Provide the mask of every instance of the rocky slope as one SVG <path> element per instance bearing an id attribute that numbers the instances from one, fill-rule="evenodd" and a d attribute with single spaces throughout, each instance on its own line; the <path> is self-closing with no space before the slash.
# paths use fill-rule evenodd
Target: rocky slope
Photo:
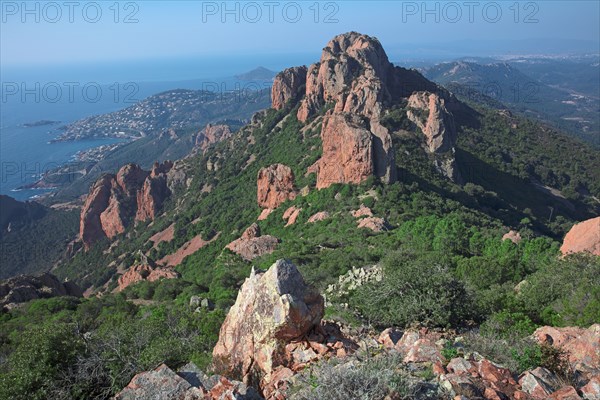
<path id="1" fill-rule="evenodd" d="M 388 328 L 375 337 L 367 333 L 355 340 L 345 337 L 337 325 L 323 322 L 323 298 L 305 283 L 297 268 L 290 261 L 279 260 L 265 272 L 252 272 L 243 285 L 221 328 L 218 342 L 213 351 L 213 367 L 229 378 L 217 375 L 209 377 L 192 365 L 188 365 L 176 373 L 163 364 L 155 370 L 138 374 L 116 398 L 121 399 L 181 398 L 210 400 L 227 398 L 276 400 L 303 398 L 290 388 L 301 383 L 301 370 L 314 366 L 317 361 L 356 368 L 367 358 L 400 357 L 400 364 L 396 366 L 396 372 L 413 385 L 413 398 L 434 399 L 464 399 L 567 400 L 596 399 L 600 397 L 600 325 L 594 325 L 587 329 L 542 327 L 532 336 L 539 342 L 561 349 L 567 356 L 570 367 L 579 378 L 568 383 L 547 369 L 539 367 L 516 375 L 509 370 L 475 353 L 464 353 L 462 339 L 448 332 L 410 329 L 405 331 Z M 429 368 L 432 372 L 434 384 L 425 385 L 419 371 Z M 400 398 L 398 393 L 388 387 L 387 398 Z M 444 356 L 444 351 L 457 355 L 451 359 Z M 244 384 L 232 379 L 242 379 Z M 383 392 L 375 398 L 383 398 Z"/>
<path id="2" fill-rule="evenodd" d="M 170 193 L 167 181 L 167 176 L 173 165 L 172 161 L 161 164 L 156 163 L 150 172 L 145 171 L 135 164 L 129 164 L 121 168 L 116 175 L 109 174 L 105 175 L 93 185 L 83 206 L 80 219 L 80 238 L 87 250 L 95 242 L 103 238 L 111 238 L 123 232 L 134 220 L 143 222 L 149 220 L 153 220 Z"/>

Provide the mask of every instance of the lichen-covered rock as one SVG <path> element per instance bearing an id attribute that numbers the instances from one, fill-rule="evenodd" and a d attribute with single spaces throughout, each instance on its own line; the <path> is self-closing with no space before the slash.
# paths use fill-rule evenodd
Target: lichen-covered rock
<path id="1" fill-rule="evenodd" d="M 274 209 L 284 202 L 295 198 L 297 193 L 294 187 L 294 175 L 292 171 L 288 166 L 281 164 L 274 164 L 259 171 L 257 179 L 257 197 L 258 205 L 263 208 Z"/>
<path id="2" fill-rule="evenodd" d="M 247 383 L 255 372 L 267 377 L 278 365 L 284 365 L 288 362 L 285 352 L 285 345 L 300 338 L 320 323 L 324 310 L 323 299 L 318 292 L 307 285 L 295 265 L 288 261 L 279 260 L 264 273 L 254 272 L 246 279 L 239 292 L 236 302 L 229 312 L 221 328 L 218 342 L 213 351 L 213 355 L 216 365 L 233 374 L 239 375 Z"/>
<path id="3" fill-rule="evenodd" d="M 595 255 L 600 256 L 600 217 L 596 217 L 579 223 L 573 226 L 566 236 L 560 249 L 563 255 L 583 252 Z"/>

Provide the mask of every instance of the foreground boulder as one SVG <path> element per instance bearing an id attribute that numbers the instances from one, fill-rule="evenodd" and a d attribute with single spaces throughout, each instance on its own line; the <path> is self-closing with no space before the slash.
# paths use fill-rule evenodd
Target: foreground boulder
<path id="1" fill-rule="evenodd" d="M 600 256 L 600 217 L 596 217 L 579 223 L 573 226 L 566 236 L 560 249 L 563 255 L 582 252 Z"/>
<path id="2" fill-rule="evenodd" d="M 10 309 L 22 303 L 37 299 L 61 296 L 69 296 L 82 297 L 83 294 L 80 288 L 72 282 L 62 282 L 55 276 L 49 273 L 43 273 L 38 275 L 21 275 L 0 282 L 0 310 L 5 309 Z"/>
<path id="3" fill-rule="evenodd" d="M 155 163 L 151 172 L 145 171 L 135 164 L 129 164 L 121 168 L 116 175 L 108 174 L 103 176 L 92 186 L 82 209 L 80 219 L 80 237 L 86 249 L 90 248 L 93 243 L 104 238 L 112 238 L 117 235 L 123 233 L 132 221 L 142 221 L 153 220 L 164 201 L 170 194 L 167 181 L 167 175 L 173 166 L 172 162 L 168 161 L 162 164 Z"/>
<path id="4" fill-rule="evenodd" d="M 324 302 L 320 294 L 306 284 L 296 266 L 289 261 L 279 260 L 263 273 L 253 271 L 250 277 L 246 279 L 240 290 L 236 302 L 229 312 L 221 328 L 218 342 L 213 351 L 214 364 L 228 374 L 238 375 L 245 382 L 251 382 L 254 374 L 266 376 L 273 372 L 277 366 L 286 366 L 288 362 L 285 350 L 287 344 L 302 337 L 319 324 L 324 312 Z"/>

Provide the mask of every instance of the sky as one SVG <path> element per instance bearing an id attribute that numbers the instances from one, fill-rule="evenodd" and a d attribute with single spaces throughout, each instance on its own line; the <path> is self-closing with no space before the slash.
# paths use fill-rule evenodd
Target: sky
<path id="1" fill-rule="evenodd" d="M 193 57 L 247 56 L 305 54 L 317 58 L 327 41 L 337 34 L 352 30 L 378 37 L 392 58 L 423 55 L 428 52 L 491 53 L 550 51 L 585 50 L 598 51 L 600 8 L 599 1 L 429 1 L 295 1 L 218 2 L 206 1 L 57 1 L 27 2 L 1 0 L 0 65 L 4 68 L 20 68 L 133 61 Z"/>

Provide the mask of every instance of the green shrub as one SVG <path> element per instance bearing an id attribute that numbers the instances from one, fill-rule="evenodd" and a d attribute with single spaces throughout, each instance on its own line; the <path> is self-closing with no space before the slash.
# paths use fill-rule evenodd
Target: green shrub
<path id="1" fill-rule="evenodd" d="M 466 320 L 473 317 L 473 302 L 461 282 L 454 278 L 447 265 L 443 264 L 443 256 L 433 252 L 417 254 L 408 251 L 392 253 L 383 260 L 384 278 L 381 282 L 372 283 L 359 288 L 350 299 L 350 304 L 359 310 L 374 323 L 381 326 L 406 326 L 416 323 L 426 326 L 444 327 L 461 325 Z"/>

